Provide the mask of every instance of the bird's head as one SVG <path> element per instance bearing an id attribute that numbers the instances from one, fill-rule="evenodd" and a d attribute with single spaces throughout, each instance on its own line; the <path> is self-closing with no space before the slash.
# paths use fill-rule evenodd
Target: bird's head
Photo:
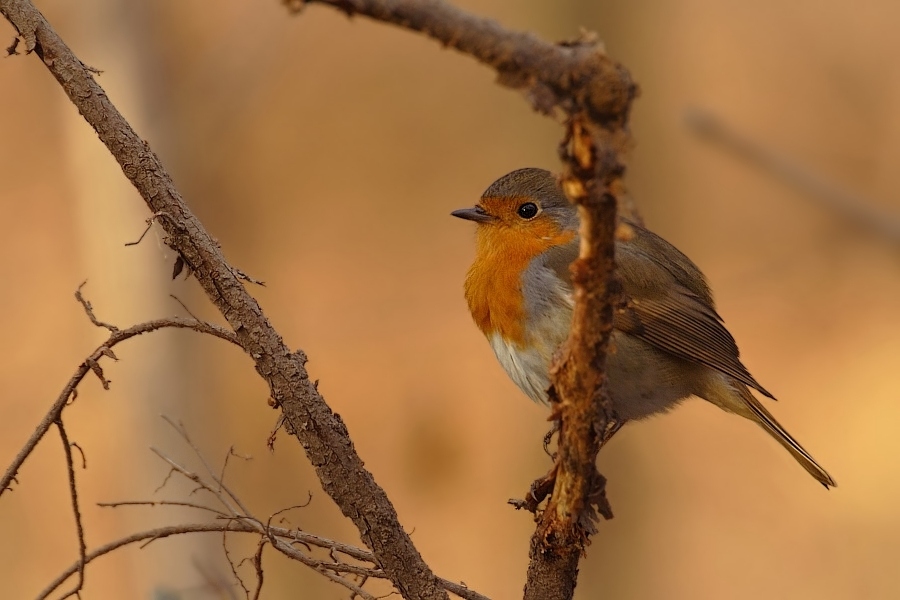
<path id="1" fill-rule="evenodd" d="M 552 247 L 568 243 L 574 239 L 578 228 L 577 210 L 568 200 L 559 187 L 555 178 L 549 171 L 535 168 L 526 168 L 511 172 L 491 184 L 474 207 L 452 211 L 453 216 L 475 222 L 478 226 L 478 252 L 495 252 L 536 255 Z"/>

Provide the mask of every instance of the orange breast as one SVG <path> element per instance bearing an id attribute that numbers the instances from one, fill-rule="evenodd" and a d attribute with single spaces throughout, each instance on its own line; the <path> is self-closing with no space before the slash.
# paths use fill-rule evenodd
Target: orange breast
<path id="1" fill-rule="evenodd" d="M 486 224 L 478 227 L 476 242 L 476 258 L 468 273 L 465 285 L 465 295 L 475 323 L 487 337 L 497 332 L 505 339 L 520 346 L 525 344 L 528 337 L 526 329 L 527 318 L 522 286 L 522 274 L 533 259 L 551 247 L 570 242 L 576 233 L 569 231 L 561 231 L 552 221 L 548 220 L 544 224 L 531 223 L 527 232 L 513 227 Z"/>

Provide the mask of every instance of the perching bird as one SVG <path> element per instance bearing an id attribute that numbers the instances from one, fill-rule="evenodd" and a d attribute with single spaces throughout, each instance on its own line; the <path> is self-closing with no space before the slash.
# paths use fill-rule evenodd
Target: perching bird
<path id="1" fill-rule="evenodd" d="M 607 363 L 608 387 L 613 410 L 620 423 L 637 420 L 672 409 L 688 396 L 699 396 L 727 411 L 754 421 L 783 445 L 808 472 L 826 487 L 836 485 L 830 475 L 787 433 L 752 394 L 749 387 L 773 399 L 740 362 L 738 347 L 716 311 L 711 293 L 702 273 L 685 255 L 663 239 L 640 226 L 621 219 L 629 235 L 617 236 L 615 255 L 618 276 L 622 284 L 624 308 L 615 313 Z M 465 294 L 473 319 L 489 341 L 499 362 L 519 388 L 534 401 L 546 404 L 550 363 L 555 352 L 568 336 L 572 318 L 573 300 L 569 265 L 578 255 L 578 211 L 566 198 L 550 171 L 530 168 L 514 171 L 493 182 L 475 207 L 454 211 L 451 215 L 477 223 L 475 259 L 465 281 Z"/>

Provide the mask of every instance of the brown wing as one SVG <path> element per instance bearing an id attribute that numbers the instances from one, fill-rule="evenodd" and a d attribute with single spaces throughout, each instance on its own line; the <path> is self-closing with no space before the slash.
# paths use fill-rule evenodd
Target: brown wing
<path id="1" fill-rule="evenodd" d="M 625 307 L 614 314 L 614 327 L 680 358 L 702 364 L 723 373 L 773 399 L 773 395 L 759 384 L 740 361 L 738 346 L 715 310 L 713 300 L 703 275 L 692 261 L 662 238 L 631 222 L 636 236 L 626 242 L 618 242 L 616 246 L 616 260 L 625 298 Z M 578 239 L 568 244 L 556 247 L 547 252 L 545 265 L 553 270 L 565 283 L 570 283 L 569 265 L 578 255 Z"/>
<path id="2" fill-rule="evenodd" d="M 757 382 L 740 361 L 738 348 L 733 338 L 724 326 L 718 314 L 685 288 L 674 285 L 667 295 L 650 299 L 627 298 L 625 308 L 618 312 L 614 319 L 614 327 L 678 357 L 703 364 L 723 373 L 773 399 L 775 398 Z"/>
<path id="3" fill-rule="evenodd" d="M 614 327 L 678 357 L 705 365 L 729 376 L 773 399 L 775 398 L 757 382 L 740 361 L 738 347 L 717 313 L 708 287 L 699 269 L 685 256 L 663 239 L 635 224 L 635 238 L 617 245 L 616 261 L 625 297 L 625 307 L 617 312 L 614 318 Z"/>

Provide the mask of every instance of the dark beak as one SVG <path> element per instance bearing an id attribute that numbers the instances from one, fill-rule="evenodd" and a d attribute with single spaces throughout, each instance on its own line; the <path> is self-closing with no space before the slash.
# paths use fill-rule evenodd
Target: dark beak
<path id="1" fill-rule="evenodd" d="M 479 206 L 474 206 L 476 207 L 455 210 L 451 214 L 452 216 L 463 219 L 473 221 L 477 223 L 486 223 L 494 220 L 494 217 L 485 212 L 483 208 Z"/>

